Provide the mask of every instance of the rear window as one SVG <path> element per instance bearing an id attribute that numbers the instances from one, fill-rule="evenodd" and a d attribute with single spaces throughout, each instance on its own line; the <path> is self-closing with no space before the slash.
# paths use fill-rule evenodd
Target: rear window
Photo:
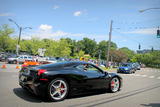
<path id="1" fill-rule="evenodd" d="M 38 66 L 38 68 L 43 69 L 57 68 L 61 68 L 73 66 L 74 64 L 73 63 L 65 62 L 58 62 L 60 63 L 48 64 Z"/>

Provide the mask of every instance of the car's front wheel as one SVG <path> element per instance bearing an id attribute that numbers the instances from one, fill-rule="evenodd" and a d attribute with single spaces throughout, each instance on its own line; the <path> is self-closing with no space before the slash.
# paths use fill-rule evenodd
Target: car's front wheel
<path id="1" fill-rule="evenodd" d="M 116 77 L 112 78 L 112 80 L 110 82 L 110 89 L 109 90 L 113 93 L 114 93 L 120 90 L 120 80 Z"/>
<path id="2" fill-rule="evenodd" d="M 62 78 L 59 78 L 52 80 L 50 84 L 49 83 L 48 91 L 48 95 L 50 100 L 53 101 L 60 101 L 65 99 L 68 93 L 69 89 L 69 88 L 68 84 L 66 80 Z"/>

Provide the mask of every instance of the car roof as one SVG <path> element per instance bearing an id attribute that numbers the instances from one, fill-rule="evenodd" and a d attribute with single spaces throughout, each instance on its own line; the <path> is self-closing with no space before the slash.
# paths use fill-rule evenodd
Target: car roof
<path id="1" fill-rule="evenodd" d="M 84 64 L 89 64 L 89 63 L 82 61 L 67 61 L 63 62 L 60 62 L 52 64 L 47 64 L 38 66 L 38 68 L 45 68 L 56 67 L 60 68 L 58 67 L 67 67 L 75 65 Z"/>

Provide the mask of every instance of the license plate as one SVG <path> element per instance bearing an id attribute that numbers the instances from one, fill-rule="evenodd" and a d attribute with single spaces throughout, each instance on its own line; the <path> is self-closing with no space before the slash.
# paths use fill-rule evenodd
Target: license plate
<path id="1" fill-rule="evenodd" d="M 22 81 L 24 81 L 25 77 L 26 76 L 21 76 L 20 79 Z"/>

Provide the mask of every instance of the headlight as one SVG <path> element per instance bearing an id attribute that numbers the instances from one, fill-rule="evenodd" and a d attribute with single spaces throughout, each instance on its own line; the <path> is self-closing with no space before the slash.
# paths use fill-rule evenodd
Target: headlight
<path id="1" fill-rule="evenodd" d="M 128 68 L 125 68 L 125 70 L 128 70 Z"/>

